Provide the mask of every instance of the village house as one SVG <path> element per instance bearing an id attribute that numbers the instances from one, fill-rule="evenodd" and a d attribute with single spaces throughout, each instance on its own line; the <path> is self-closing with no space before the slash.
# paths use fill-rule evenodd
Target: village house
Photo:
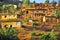
<path id="1" fill-rule="evenodd" d="M 59 6 L 58 5 L 57 3 L 55 6 L 51 4 L 45 4 L 41 3 L 43 4 L 31 4 L 31 6 L 30 7 L 26 7 L 24 8 L 23 6 L 22 10 L 24 11 L 22 11 L 24 15 L 22 15 L 24 21 L 26 18 L 26 22 L 29 22 L 27 21 L 28 19 L 32 20 L 32 24 L 34 22 L 41 23 L 39 24 L 46 22 L 46 23 L 49 22 L 55 24 L 57 23 L 57 21 L 54 15 L 54 13 L 55 9 Z M 30 22 L 30 24 L 31 24 L 31 23 Z M 27 23 L 27 25 L 28 25 L 28 24 Z"/>
<path id="2" fill-rule="evenodd" d="M 1 13 L 0 16 L 0 20 L 8 22 L 20 22 L 21 20 L 22 24 L 22 25 L 27 26 L 33 26 L 34 21 L 35 22 L 40 25 L 40 24 L 47 23 L 57 23 L 57 20 L 55 16 L 54 15 L 55 8 L 56 9 L 60 7 L 58 4 L 54 5 L 50 3 L 49 4 L 43 3 L 37 4 L 39 3 L 32 3 L 30 4 L 27 2 L 27 4 L 25 4 L 26 2 L 23 1 L 23 3 L 20 9 L 18 10 L 20 11 L 18 11 L 14 13 L 14 12 L 10 14 L 3 13 L 5 14 Z M 17 8 L 19 6 L 14 5 L 14 8 Z M 27 1 L 29 1 L 27 0 L 25 0 Z M 28 5 L 28 6 L 27 7 L 27 5 Z"/>

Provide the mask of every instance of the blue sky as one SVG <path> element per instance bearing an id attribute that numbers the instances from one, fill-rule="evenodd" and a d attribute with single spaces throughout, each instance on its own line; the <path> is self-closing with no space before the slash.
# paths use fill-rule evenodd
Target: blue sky
<path id="1" fill-rule="evenodd" d="M 43 3 L 47 0 L 35 0 L 36 2 L 37 3 Z M 30 0 L 32 3 L 34 0 Z M 50 2 L 54 0 L 50 0 L 49 0 Z M 58 0 L 56 0 L 54 1 L 58 2 Z"/>
<path id="2" fill-rule="evenodd" d="M 44 0 L 35 0 L 36 2 L 37 3 L 44 3 L 46 1 Z M 34 0 L 30 0 L 32 3 Z M 54 0 L 50 0 L 49 0 L 50 2 Z M 58 2 L 58 0 L 56 0 L 54 1 Z"/>

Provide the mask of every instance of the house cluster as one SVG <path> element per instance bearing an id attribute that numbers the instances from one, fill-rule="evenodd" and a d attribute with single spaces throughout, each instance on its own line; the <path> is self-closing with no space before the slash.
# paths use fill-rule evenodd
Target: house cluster
<path id="1" fill-rule="evenodd" d="M 0 13 L 0 23 L 1 21 L 0 25 L 2 28 L 7 27 L 19 27 L 26 26 L 33 27 L 33 25 L 34 23 L 38 25 L 43 24 L 48 24 L 52 23 L 50 24 L 54 23 L 52 24 L 60 23 L 60 19 L 58 19 L 58 23 L 56 17 L 54 16 L 55 10 L 55 9 L 59 9 L 60 7 L 60 5 L 58 4 L 54 5 L 50 3 L 49 4 L 43 3 L 38 4 L 36 3 L 31 3 L 31 4 L 27 6 L 23 5 L 21 6 L 19 10 L 21 12 L 17 13 L 18 12 L 9 14 L 5 13 Z"/>
<path id="2" fill-rule="evenodd" d="M 53 24 L 60 23 L 59 19 L 60 20 L 59 18 L 57 22 L 57 20 L 55 16 L 54 16 L 56 11 L 55 10 L 60 8 L 60 5 L 57 4 L 55 5 L 49 3 L 49 4 L 40 3 L 42 4 L 31 4 L 30 7 L 22 7 L 22 11 L 23 15 L 22 14 L 23 20 L 27 21 L 26 22 L 25 24 L 23 23 L 26 27 L 27 26 L 30 24 L 31 27 L 35 22 L 37 25 L 44 24 L 44 23 L 47 24 Z"/>

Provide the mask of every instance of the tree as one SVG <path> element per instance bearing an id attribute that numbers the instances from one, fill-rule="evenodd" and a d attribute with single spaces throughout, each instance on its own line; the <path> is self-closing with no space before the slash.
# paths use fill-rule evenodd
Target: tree
<path id="1" fill-rule="evenodd" d="M 58 4 L 60 4 L 60 0 L 58 2 Z"/>
<path id="2" fill-rule="evenodd" d="M 3 5 L 4 4 L 0 3 L 0 12 L 4 11 L 3 10 Z"/>
<path id="3" fill-rule="evenodd" d="M 34 5 L 36 3 L 35 0 L 33 1 Z"/>
<path id="4" fill-rule="evenodd" d="M 60 7 L 59 9 L 55 9 L 54 16 L 56 17 L 57 21 L 58 24 L 58 20 L 60 17 Z"/>
<path id="5" fill-rule="evenodd" d="M 9 11 L 12 13 L 14 13 L 18 10 L 15 8 L 14 9 L 14 5 L 11 5 L 11 7 L 9 7 Z"/>
<path id="6" fill-rule="evenodd" d="M 57 3 L 57 2 L 53 0 L 51 3 L 54 5 L 58 4 Z"/>
<path id="7" fill-rule="evenodd" d="M 30 0 L 21 0 L 23 1 L 23 5 L 26 6 L 28 6 L 30 4 Z"/>
<path id="8" fill-rule="evenodd" d="M 48 4 L 49 2 L 49 0 L 47 0 L 44 2 Z"/>

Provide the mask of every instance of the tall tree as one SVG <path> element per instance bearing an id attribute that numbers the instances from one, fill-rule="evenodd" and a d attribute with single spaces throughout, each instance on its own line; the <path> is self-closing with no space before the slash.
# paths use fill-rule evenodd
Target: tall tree
<path id="1" fill-rule="evenodd" d="M 21 0 L 23 1 L 23 5 L 26 6 L 28 6 L 30 4 L 30 0 Z"/>
<path id="2" fill-rule="evenodd" d="M 35 3 L 36 3 L 35 0 L 32 2 Z"/>
<path id="3" fill-rule="evenodd" d="M 60 4 L 60 0 L 58 2 L 58 4 Z"/>
<path id="4" fill-rule="evenodd" d="M 49 2 L 49 0 L 47 0 L 44 2 L 48 4 Z"/>
<path id="5" fill-rule="evenodd" d="M 55 12 L 54 16 L 55 16 L 57 20 L 57 24 L 59 21 L 58 20 L 60 17 L 60 8 L 58 9 L 56 9 Z"/>
<path id="6" fill-rule="evenodd" d="M 58 4 L 57 3 L 57 2 L 53 0 L 51 3 L 54 5 Z"/>

